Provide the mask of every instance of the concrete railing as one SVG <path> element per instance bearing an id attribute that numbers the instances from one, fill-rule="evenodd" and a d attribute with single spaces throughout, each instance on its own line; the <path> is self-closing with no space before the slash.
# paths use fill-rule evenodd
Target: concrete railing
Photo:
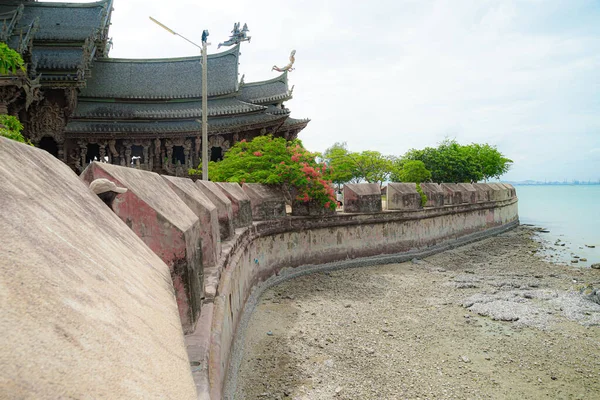
<path id="1" fill-rule="evenodd" d="M 283 196 L 274 188 L 255 185 L 222 184 L 161 176 L 151 172 L 93 162 L 82 174 L 81 179 L 88 183 L 98 178 L 106 178 L 129 190 L 118 196 L 112 207 L 114 214 L 105 206 L 102 210 L 121 231 L 127 226 L 140 237 L 135 246 L 146 244 L 158 257 L 152 256 L 168 276 L 174 295 L 166 304 L 177 305 L 181 326 L 178 333 L 187 332 L 185 339 L 198 399 L 222 399 L 236 335 L 242 321 L 249 296 L 269 282 L 321 269 L 400 261 L 419 253 L 438 251 L 450 245 L 492 234 L 518 224 L 517 200 L 514 188 L 500 184 L 421 184 L 422 190 L 428 197 L 426 208 L 421 207 L 421 198 L 414 184 L 389 184 L 387 198 L 387 210 L 382 210 L 378 185 L 346 185 L 344 213 L 318 216 L 286 217 Z M 141 289 L 146 288 L 149 299 L 157 300 L 151 271 L 144 271 L 145 262 L 129 253 L 137 249 L 114 248 L 129 260 L 122 265 L 137 272 Z M 105 223 L 94 222 L 84 240 L 79 242 L 80 252 L 102 245 L 106 231 Z M 73 180 L 74 175 L 60 168 L 60 174 L 55 174 L 56 163 L 48 163 L 43 170 L 45 182 Z M 32 154 L 39 154 L 40 150 L 18 145 L 17 150 L 27 155 L 16 159 L 26 169 Z M 144 320 L 139 335 L 151 334 L 152 325 L 164 323 L 157 315 Z M 80 352 L 81 364 L 94 363 L 99 355 Z M 186 376 L 180 369 L 171 371 L 189 380 L 189 368 Z M 101 206 L 99 199 L 87 192 L 86 202 L 90 198 Z M 101 380 L 109 387 L 117 378 Z M 176 389 L 180 383 L 173 379 L 169 384 Z M 173 367 L 173 362 L 165 360 L 164 368 Z M 126 391 L 110 397 L 128 397 Z M 97 268 L 105 268 L 99 257 Z M 81 186 L 78 190 L 85 192 L 86 188 L 80 180 Z M 49 234 L 42 229 L 38 234 L 42 236 Z M 165 388 L 159 385 L 162 398 Z M 175 353 L 179 344 L 173 343 Z M 73 204 L 73 210 L 81 205 Z"/>

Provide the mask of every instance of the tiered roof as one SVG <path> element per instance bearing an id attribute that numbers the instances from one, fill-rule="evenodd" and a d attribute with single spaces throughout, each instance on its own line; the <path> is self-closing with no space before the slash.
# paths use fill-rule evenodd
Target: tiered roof
<path id="1" fill-rule="evenodd" d="M 262 81 L 245 84 L 242 85 L 239 96 L 240 99 L 255 104 L 271 104 L 280 103 L 283 101 L 291 99 L 293 93 L 289 90 L 288 86 L 287 71 L 277 77 L 269 80 Z"/>
<path id="2" fill-rule="evenodd" d="M 2 39 L 23 55 L 25 60 L 29 62 L 31 79 L 41 75 L 41 83 L 45 86 L 56 87 L 83 86 L 92 60 L 94 56 L 106 54 L 108 45 L 108 29 L 112 7 L 112 0 L 103 0 L 92 3 L 54 3 L 7 0 L 0 5 L 0 21 L 3 25 Z"/>
<path id="3" fill-rule="evenodd" d="M 202 87 L 202 74 L 201 57 L 188 57 L 184 58 L 152 59 L 118 59 L 106 58 L 95 60 L 93 76 L 88 80 L 87 87 L 81 91 L 81 97 L 131 99 L 179 99 L 200 98 Z M 239 44 L 227 51 L 208 56 L 208 97 L 214 97 L 235 93 L 238 87 Z"/>
<path id="4" fill-rule="evenodd" d="M 90 136 L 115 138 L 120 134 L 139 136 L 161 133 L 197 133 L 201 129 L 198 121 L 202 116 L 202 74 L 201 57 L 157 59 L 130 59 L 108 58 L 108 32 L 113 0 L 102 0 L 91 3 L 55 3 L 8 0 L 0 4 L 0 22 L 2 38 L 21 53 L 30 65 L 29 72 L 31 78 L 41 75 L 42 85 L 52 88 L 78 88 L 77 104 L 67 123 L 66 132 L 73 138 Z M 293 128 L 308 123 L 308 120 L 289 120 L 290 111 L 281 104 L 292 97 L 286 72 L 270 80 L 245 84 L 238 81 L 240 45 L 238 44 L 223 52 L 208 56 L 208 114 L 209 134 L 241 132 L 265 128 L 274 134 L 280 127 Z"/>

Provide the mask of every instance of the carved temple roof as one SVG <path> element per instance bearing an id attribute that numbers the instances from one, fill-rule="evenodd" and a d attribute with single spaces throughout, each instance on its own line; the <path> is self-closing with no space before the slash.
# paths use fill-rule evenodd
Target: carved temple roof
<path id="1" fill-rule="evenodd" d="M 40 75 L 42 85 L 56 88 L 71 87 L 83 87 L 91 61 L 95 55 L 102 55 L 107 51 L 108 29 L 112 7 L 112 0 L 103 0 L 91 3 L 66 3 L 28 2 L 7 0 L 0 3 L 0 22 L 5 27 L 2 36 L 10 46 L 22 54 L 24 59 L 29 63 L 29 74 L 32 79 Z"/>
<path id="2" fill-rule="evenodd" d="M 292 94 L 288 87 L 287 71 L 272 79 L 258 82 L 247 83 L 241 86 L 240 90 L 239 99 L 245 101 L 256 104 L 272 104 L 291 99 Z"/>
<path id="3" fill-rule="evenodd" d="M 18 25 L 26 25 L 31 23 L 39 17 L 39 27 L 34 39 L 41 41 L 83 41 L 92 35 L 97 29 L 105 26 L 109 21 L 108 8 L 112 7 L 112 0 L 105 0 L 89 3 L 66 3 L 32 2 L 15 1 L 7 0 L 0 3 L 0 13 L 9 12 L 16 9 L 22 3 L 24 8 Z"/>
<path id="4" fill-rule="evenodd" d="M 130 134 L 134 136 L 143 136 L 154 137 L 158 134 L 191 133 L 195 135 L 200 134 L 201 124 L 196 120 L 164 120 L 159 122 L 153 121 L 96 121 L 74 120 L 67 123 L 66 132 L 72 137 L 86 136 L 92 133 L 94 137 L 115 137 L 115 134 Z M 282 116 L 267 114 L 252 114 L 233 118 L 219 118 L 211 119 L 209 125 L 209 134 L 229 133 L 282 125 L 287 117 L 286 115 Z"/>
<path id="5" fill-rule="evenodd" d="M 30 80 L 40 76 L 43 89 L 67 89 L 64 93 L 70 93 L 68 121 L 64 132 L 71 138 L 116 138 L 197 135 L 201 129 L 198 121 L 202 116 L 202 69 L 200 56 L 193 57 L 158 59 L 125 59 L 108 57 L 108 36 L 113 0 L 103 0 L 90 3 L 59 3 L 0 0 L 0 38 L 22 54 L 29 67 L 28 72 Z M 253 83 L 239 83 L 240 44 L 225 51 L 208 56 L 208 116 L 209 134 L 258 132 L 265 128 L 271 133 L 276 133 L 279 128 L 289 131 L 305 127 L 309 120 L 294 120 L 289 118 L 290 112 L 282 103 L 292 97 L 286 72 L 272 79 Z"/>
<path id="6" fill-rule="evenodd" d="M 130 99 L 174 99 L 201 98 L 202 78 L 201 56 L 194 57 L 159 59 L 121 59 L 107 58 L 95 60 L 93 67 L 93 75 L 87 82 L 87 87 L 80 92 L 83 97 Z M 208 55 L 208 96 L 213 97 L 222 96 L 236 92 L 238 84 L 239 44 L 224 52 Z"/>
<path id="7" fill-rule="evenodd" d="M 138 102 L 134 103 L 128 102 L 108 102 L 92 101 L 82 98 L 79 101 L 73 117 L 80 119 L 86 118 L 101 119 L 154 119 L 177 118 L 201 118 L 202 114 L 202 102 L 198 100 L 191 101 L 163 102 Z M 217 99 L 209 100 L 207 109 L 209 118 L 213 117 L 237 115 L 251 113 L 262 112 L 268 109 L 266 107 L 243 102 L 233 98 Z"/>

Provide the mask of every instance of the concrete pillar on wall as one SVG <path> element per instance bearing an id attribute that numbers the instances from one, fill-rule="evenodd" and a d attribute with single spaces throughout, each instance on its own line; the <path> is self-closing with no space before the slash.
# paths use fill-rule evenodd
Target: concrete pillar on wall
<path id="1" fill-rule="evenodd" d="M 217 208 L 191 179 L 171 176 L 163 176 L 171 188 L 192 211 L 196 214 L 200 221 L 202 252 L 202 264 L 204 269 L 216 266 L 221 252 L 221 243 Z"/>
<path id="2" fill-rule="evenodd" d="M 195 183 L 199 188 L 217 208 L 221 240 L 223 241 L 232 238 L 234 234 L 233 217 L 232 205 L 231 202 L 218 186 L 214 182 L 201 180 L 197 180 Z"/>
<path id="3" fill-rule="evenodd" d="M 344 201 L 343 208 L 344 212 L 353 213 L 363 213 L 382 212 L 382 207 L 381 190 L 379 184 L 375 183 L 362 183 L 358 184 L 344 184 Z"/>
<path id="4" fill-rule="evenodd" d="M 231 182 L 217 182 L 216 185 L 218 186 L 231 202 L 232 206 L 234 228 L 240 228 L 252 225 L 252 209 L 250 199 L 247 194 L 243 191 L 241 186 L 237 183 Z"/>
<path id="5" fill-rule="evenodd" d="M 415 183 L 389 183 L 387 187 L 387 210 L 414 210 L 422 208 L 421 203 L 421 195 L 417 192 Z"/>
<path id="6" fill-rule="evenodd" d="M 436 183 L 421 183 L 420 185 L 423 192 L 427 197 L 427 202 L 424 207 L 440 207 L 444 205 L 444 193 L 440 186 Z"/>
<path id="7" fill-rule="evenodd" d="M 487 183 L 477 183 L 473 184 L 473 186 L 476 191 L 477 201 L 478 202 L 486 202 L 490 201 L 492 195 L 491 194 L 492 191 L 490 187 Z"/>
<path id="8" fill-rule="evenodd" d="M 453 183 L 441 183 L 440 186 L 443 191 L 444 195 L 444 205 L 457 205 L 463 203 L 461 190 L 457 184 Z"/>
<path id="9" fill-rule="evenodd" d="M 252 183 L 243 183 L 242 188 L 246 194 L 250 199 L 253 220 L 257 221 L 278 219 L 286 217 L 286 205 L 283 193 L 279 187 L 274 185 L 268 185 Z"/>
<path id="10" fill-rule="evenodd" d="M 463 202 L 473 204 L 477 202 L 477 192 L 471 183 L 459 183 L 458 186 L 461 189 L 462 193 L 462 198 Z"/>
<path id="11" fill-rule="evenodd" d="M 88 184 L 99 178 L 105 178 L 129 190 L 121 195 L 113 202 L 113 211 L 169 266 L 182 325 L 186 333 L 192 331 L 199 316 L 203 291 L 203 275 L 201 247 L 201 229 L 199 219 L 173 191 L 162 177 L 155 173 L 134 168 L 122 167 L 105 163 L 92 162 L 80 176 Z"/>

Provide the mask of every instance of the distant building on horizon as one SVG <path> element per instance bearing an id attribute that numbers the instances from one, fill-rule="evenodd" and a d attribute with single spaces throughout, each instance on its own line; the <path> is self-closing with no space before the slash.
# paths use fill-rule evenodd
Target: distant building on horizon
<path id="1" fill-rule="evenodd" d="M 27 65 L 27 73 L 0 77 L 0 110 L 19 117 L 24 126 L 24 136 L 65 162 L 77 172 L 81 172 L 90 161 L 97 160 L 173 175 L 186 175 L 189 168 L 195 168 L 200 164 L 202 103 L 201 98 L 202 78 L 200 57 L 153 59 L 117 59 L 107 57 L 112 43 L 108 36 L 113 0 L 102 0 L 92 3 L 56 3 L 8 0 L 0 3 L 0 39 L 22 55 Z M 289 89 L 287 71 L 267 81 L 245 83 L 238 77 L 240 43 L 223 52 L 208 55 L 208 142 L 210 160 L 217 161 L 236 142 L 268 134 L 292 140 L 308 124 L 309 119 L 293 119 L 283 102 L 291 99 L 293 88 Z"/>

